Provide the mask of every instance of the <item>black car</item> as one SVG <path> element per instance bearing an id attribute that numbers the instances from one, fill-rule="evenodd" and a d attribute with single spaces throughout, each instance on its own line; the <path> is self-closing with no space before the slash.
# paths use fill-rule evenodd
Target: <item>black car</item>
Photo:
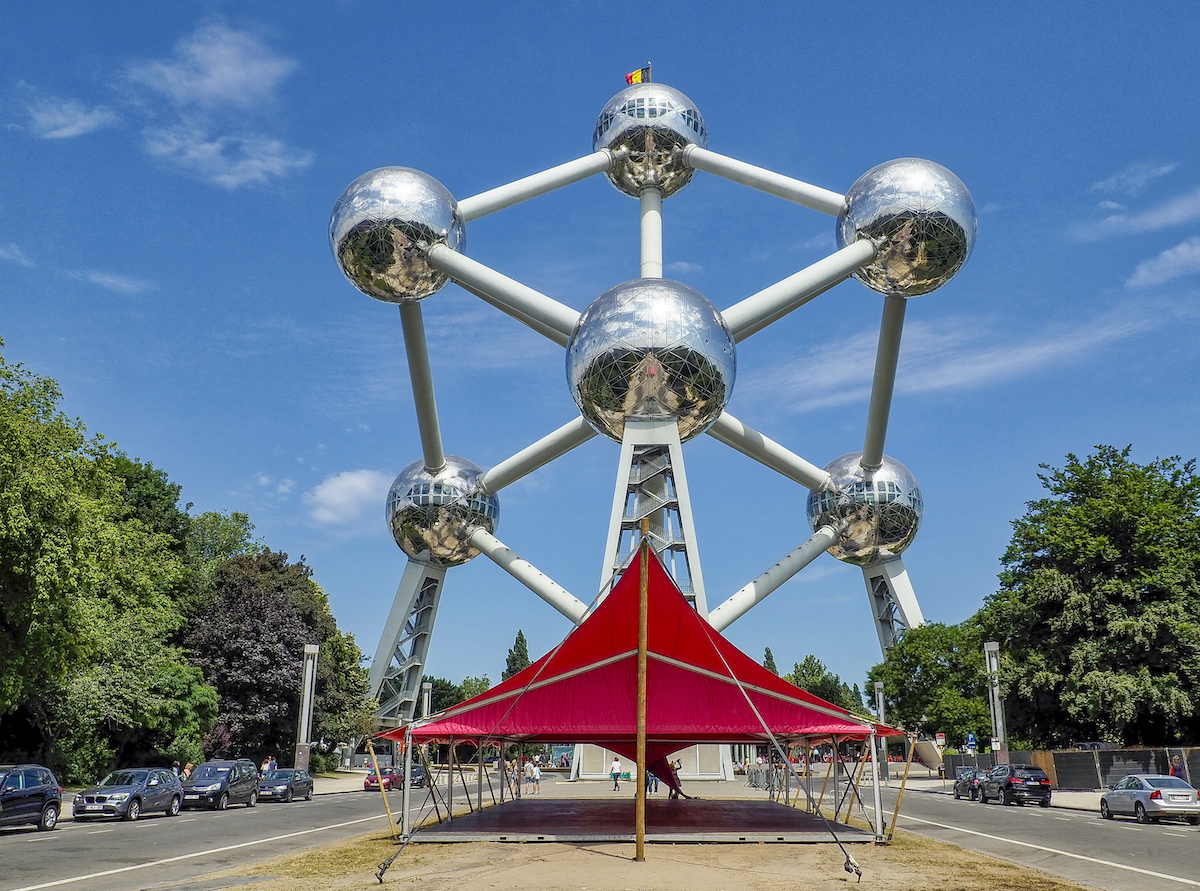
<path id="1" fill-rule="evenodd" d="M 254 763 L 246 759 L 209 761 L 198 765 L 189 778 L 183 781 L 183 805 L 185 809 L 201 807 L 223 810 L 230 804 L 244 803 L 248 807 L 255 807 L 258 799 L 258 773 Z"/>
<path id="2" fill-rule="evenodd" d="M 979 790 L 981 779 L 987 772 L 978 768 L 964 768 L 957 771 L 953 789 L 953 793 L 956 800 L 966 797 L 973 801 L 979 799 Z"/>
<path id="3" fill-rule="evenodd" d="M 425 787 L 427 779 L 425 767 L 417 764 L 412 764 L 410 768 L 410 787 Z"/>
<path id="4" fill-rule="evenodd" d="M 113 771 L 103 778 L 100 783 L 77 794 L 73 802 L 73 816 L 78 823 L 94 817 L 113 817 L 134 821 L 145 813 L 160 811 L 168 816 L 178 816 L 183 802 L 183 789 L 179 778 L 170 770 L 159 768 L 132 768 Z"/>
<path id="5" fill-rule="evenodd" d="M 998 800 L 1007 805 L 1016 804 L 1022 805 L 1027 801 L 1036 801 L 1041 807 L 1049 807 L 1051 802 L 1051 783 L 1045 772 L 1040 768 L 1031 764 L 1002 764 L 997 766 L 981 778 L 979 790 L 980 800 L 985 804 L 992 800 Z"/>
<path id="6" fill-rule="evenodd" d="M 62 789 L 54 774 L 47 767 L 31 764 L 23 764 L 9 767 L 0 767 L 0 826 L 30 824 L 37 825 L 39 830 L 52 830 L 56 827 L 61 811 Z"/>
<path id="7" fill-rule="evenodd" d="M 289 802 L 296 798 L 311 800 L 313 795 L 313 777 L 305 771 L 297 769 L 279 769 L 263 773 L 259 780 L 259 798 L 264 801 L 273 800 Z"/>

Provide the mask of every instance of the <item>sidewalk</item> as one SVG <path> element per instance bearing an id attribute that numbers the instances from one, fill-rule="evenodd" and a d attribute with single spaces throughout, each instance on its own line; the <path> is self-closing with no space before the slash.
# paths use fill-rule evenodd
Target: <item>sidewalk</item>
<path id="1" fill-rule="evenodd" d="M 314 775 L 314 795 L 332 794 L 356 791 L 363 791 L 363 786 L 367 771 L 345 769 L 326 774 Z"/>
<path id="2" fill-rule="evenodd" d="M 1052 790 L 1050 806 L 1099 813 L 1101 791 Z M 935 776 L 929 777 L 915 777 L 910 773 L 906 786 L 906 792 L 914 791 L 923 793 L 953 795 L 953 783 Z M 889 788 L 898 789 L 900 784 L 899 778 L 894 778 L 888 784 Z"/>

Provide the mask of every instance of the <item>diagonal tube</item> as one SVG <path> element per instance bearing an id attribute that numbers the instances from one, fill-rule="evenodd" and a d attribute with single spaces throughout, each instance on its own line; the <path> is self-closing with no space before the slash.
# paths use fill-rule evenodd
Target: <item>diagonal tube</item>
<path id="1" fill-rule="evenodd" d="M 845 200 L 843 195 L 716 153 L 692 144 L 683 149 L 683 163 L 696 170 L 702 170 L 836 217 L 841 213 Z"/>
<path id="2" fill-rule="evenodd" d="M 710 613 L 708 619 L 710 625 L 719 632 L 743 615 L 837 542 L 839 534 L 835 526 L 825 525 L 816 530 L 810 538 L 769 569 L 735 593 Z"/>
<path id="3" fill-rule="evenodd" d="M 478 477 L 477 483 L 484 492 L 493 494 L 551 461 L 563 455 L 597 435 L 582 417 L 578 417 L 509 458 L 492 467 Z"/>
<path id="4" fill-rule="evenodd" d="M 470 221 L 610 169 L 612 165 L 614 155 L 609 149 L 603 149 L 590 155 L 551 168 L 459 201 L 457 205 L 465 223 Z"/>
<path id="5" fill-rule="evenodd" d="M 587 606 L 506 546 L 493 535 L 477 526 L 471 531 L 469 538 L 470 544 L 574 623 L 579 625 L 587 611 Z"/>
<path id="6" fill-rule="evenodd" d="M 872 389 L 868 412 L 863 452 L 860 462 L 861 467 L 866 470 L 878 469 L 882 465 L 885 441 L 896 374 L 905 312 L 907 300 L 897 297 L 886 297 L 884 303 Z"/>
<path id="7" fill-rule="evenodd" d="M 410 301 L 399 304 L 399 308 L 420 437 L 422 445 L 425 469 L 432 474 L 445 468 L 445 459 L 436 404 L 422 313 L 419 302 Z"/>
<path id="8" fill-rule="evenodd" d="M 786 477 L 811 490 L 819 490 L 829 484 L 830 476 L 826 471 L 813 465 L 794 453 L 735 418 L 726 411 L 705 431 L 719 441 L 756 460 Z"/>
<path id="9" fill-rule="evenodd" d="M 531 320 L 538 323 L 531 327 L 563 346 L 567 346 L 580 315 L 577 311 L 474 260 L 440 243 L 430 248 L 427 253 L 428 262 L 474 293 L 481 292 L 489 302 L 526 324 Z"/>
<path id="10" fill-rule="evenodd" d="M 847 278 L 856 270 L 874 260 L 877 254 L 875 246 L 869 239 L 863 238 L 777 283 L 745 299 L 724 311 L 723 315 L 736 343 L 743 340 Z"/>

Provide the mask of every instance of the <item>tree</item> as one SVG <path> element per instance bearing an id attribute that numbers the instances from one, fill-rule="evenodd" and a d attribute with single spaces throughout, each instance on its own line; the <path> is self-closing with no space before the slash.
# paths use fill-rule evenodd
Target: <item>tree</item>
<path id="1" fill-rule="evenodd" d="M 477 677 L 467 676 L 459 686 L 459 689 L 463 700 L 469 699 L 482 693 L 487 691 L 490 687 L 491 683 L 488 677 L 486 675 Z"/>
<path id="2" fill-rule="evenodd" d="M 968 731 L 989 738 L 991 729 L 982 646 L 983 636 L 977 622 L 969 620 L 958 625 L 928 624 L 909 629 L 887 653 L 883 662 L 871 669 L 867 678 L 871 683 L 883 681 L 885 697 L 885 718 L 888 723 L 928 736 L 943 731 L 951 741 L 964 740 Z"/>
<path id="3" fill-rule="evenodd" d="M 1039 745 L 1065 745 L 1082 738 L 1158 746 L 1200 736 L 1200 484 L 1194 462 L 1172 457 L 1140 465 L 1130 459 L 1130 450 L 1099 446 L 1083 460 L 1070 453 L 1062 470 L 1043 465 L 1039 477 L 1049 496 L 1028 503 L 1025 515 L 1013 522 L 1014 536 L 1004 555 L 1000 590 L 988 598 L 979 620 L 986 636 L 1001 643 L 1008 730 Z"/>
<path id="4" fill-rule="evenodd" d="M 373 732 L 376 728 L 374 714 L 377 708 L 376 700 L 368 699 L 368 673 L 363 664 L 363 655 L 350 632 L 337 632 L 322 642 L 318 660 L 318 674 L 314 709 L 313 734 L 315 739 L 327 742 L 330 746 L 355 741 Z"/>
<path id="5" fill-rule="evenodd" d="M 182 487 L 170 481 L 168 475 L 151 464 L 129 459 L 125 453 L 118 451 L 104 457 L 105 468 L 111 475 L 123 483 L 123 499 L 128 507 L 128 517 L 141 521 L 149 530 L 170 536 L 172 551 L 181 556 L 186 554 L 192 521 L 186 511 L 191 505 L 179 509 L 179 503 Z"/>
<path id="6" fill-rule="evenodd" d="M 770 647 L 766 647 L 764 655 L 763 666 L 768 670 L 775 674 L 779 673 L 774 660 Z"/>
<path id="7" fill-rule="evenodd" d="M 830 672 L 815 655 L 809 654 L 802 663 L 795 663 L 793 672 L 785 677 L 787 681 L 833 704 L 860 715 L 867 715 L 857 684 L 852 688 L 841 681 L 840 677 Z"/>
<path id="8" fill-rule="evenodd" d="M 518 630 L 514 644 L 507 653 L 506 667 L 501 676 L 502 681 L 506 680 L 515 675 L 531 664 L 528 654 L 527 641 L 522 631 Z"/>

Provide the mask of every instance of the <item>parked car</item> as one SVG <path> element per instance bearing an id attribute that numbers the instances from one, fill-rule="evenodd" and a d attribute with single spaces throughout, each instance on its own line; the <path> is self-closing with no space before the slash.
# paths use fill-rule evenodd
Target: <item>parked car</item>
<path id="1" fill-rule="evenodd" d="M 1103 818 L 1110 819 L 1117 814 L 1134 816 L 1139 823 L 1155 822 L 1164 817 L 1178 817 L 1193 825 L 1200 825 L 1200 800 L 1196 789 L 1179 777 L 1153 774 L 1136 774 L 1126 776 L 1101 795 L 1100 812 Z"/>
<path id="2" fill-rule="evenodd" d="M 979 789 L 980 801 L 985 804 L 992 800 L 998 800 L 1007 805 L 1015 803 L 1023 805 L 1026 801 L 1036 801 L 1041 807 L 1049 807 L 1051 802 L 1051 783 L 1045 772 L 1040 768 L 1031 764 L 1002 764 L 995 767 L 981 778 Z"/>
<path id="3" fill-rule="evenodd" d="M 965 768 L 958 771 L 954 782 L 953 791 L 955 799 L 966 797 L 973 801 L 979 799 L 979 787 L 982 776 L 986 774 L 984 770 L 977 768 Z"/>
<path id="4" fill-rule="evenodd" d="M 247 759 L 207 761 L 197 766 L 189 778 L 183 782 L 183 808 L 207 807 L 222 811 L 231 804 L 243 803 L 248 807 L 255 807 L 258 799 L 258 773 L 255 764 Z"/>
<path id="5" fill-rule="evenodd" d="M 312 799 L 314 782 L 312 776 L 304 770 L 294 769 L 279 769 L 262 774 L 259 780 L 259 798 L 264 801 L 273 800 L 289 802 L 296 798 Z"/>
<path id="6" fill-rule="evenodd" d="M 39 830 L 52 830 L 56 827 L 61 811 L 62 788 L 54 774 L 44 766 L 32 764 L 23 764 L 7 767 L 0 767 L 0 825 L 5 826 L 28 824 L 37 825 Z"/>
<path id="7" fill-rule="evenodd" d="M 73 802 L 73 817 L 78 823 L 94 817 L 112 817 L 135 821 L 144 813 L 160 811 L 169 816 L 179 815 L 183 800 L 183 787 L 178 777 L 170 770 L 155 768 L 135 768 L 115 770 L 103 778 L 100 783 L 77 794 Z"/>
<path id="8" fill-rule="evenodd" d="M 373 769 L 369 772 L 364 780 L 364 790 L 367 791 L 375 789 L 379 789 L 381 784 L 384 790 L 391 790 L 395 784 L 402 781 L 402 772 L 395 768 L 387 767 L 379 768 L 379 775 L 376 775 Z"/>
<path id="9" fill-rule="evenodd" d="M 410 768 L 410 787 L 425 787 L 427 780 L 427 776 L 425 767 L 414 763 Z"/>

